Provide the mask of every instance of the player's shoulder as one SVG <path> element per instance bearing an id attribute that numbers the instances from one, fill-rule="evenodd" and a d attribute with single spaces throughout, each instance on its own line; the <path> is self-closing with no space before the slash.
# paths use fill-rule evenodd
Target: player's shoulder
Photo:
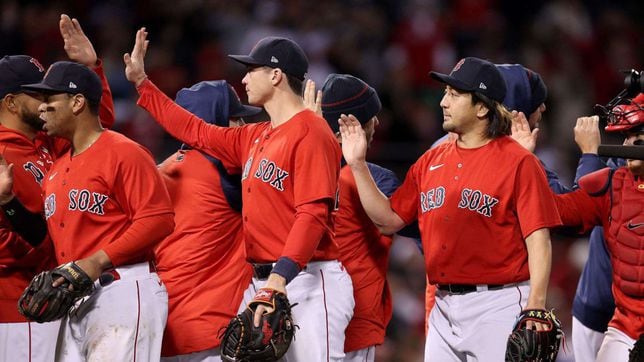
<path id="1" fill-rule="evenodd" d="M 116 154 L 120 158 L 129 158 L 138 155 L 144 154 L 152 157 L 151 152 L 144 146 L 122 134 L 111 130 L 105 130 L 100 137 L 100 152 Z"/>
<path id="2" fill-rule="evenodd" d="M 512 137 L 504 135 L 496 138 L 492 141 L 494 145 L 491 149 L 500 156 L 498 160 L 504 160 L 511 163 L 520 162 L 527 160 L 535 162 L 540 162 L 536 155 L 535 155 L 512 138 Z"/>

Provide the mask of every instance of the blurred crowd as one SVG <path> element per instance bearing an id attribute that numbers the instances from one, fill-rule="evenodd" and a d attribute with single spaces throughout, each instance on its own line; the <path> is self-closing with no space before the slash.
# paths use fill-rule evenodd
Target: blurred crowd
<path id="1" fill-rule="evenodd" d="M 520 63 L 540 73 L 548 87 L 547 110 L 542 120 L 538 156 L 561 176 L 562 182 L 571 184 L 579 155 L 571 133 L 577 117 L 591 114 L 594 103 L 605 104 L 623 88 L 624 70 L 643 67 L 642 7 L 640 1 L 564 0 L 539 1 L 485 0 L 335 0 L 331 1 L 271 0 L 158 0 L 138 1 L 116 0 L 21 1 L 3 0 L 0 6 L 0 54 L 30 54 L 46 65 L 65 57 L 57 23 L 62 12 L 78 18 L 103 61 L 114 96 L 117 121 L 116 129 L 148 147 L 160 161 L 179 147 L 146 113 L 136 106 L 136 91 L 125 78 L 122 55 L 132 49 L 135 29 L 147 26 L 151 40 L 146 62 L 148 76 L 171 98 L 182 88 L 201 80 L 227 79 L 245 99 L 241 81 L 245 69 L 228 59 L 226 54 L 247 54 L 259 38 L 269 35 L 289 36 L 303 47 L 310 60 L 309 77 L 321 85 L 329 72 L 349 73 L 368 81 L 379 93 L 384 107 L 369 159 L 393 170 L 402 178 L 409 166 L 442 134 L 439 102 L 444 88 L 426 75 L 431 69 L 446 73 L 462 57 L 475 56 L 499 63 Z M 377 350 L 379 361 L 422 361 L 424 334 L 424 275 L 422 257 L 414 242 L 401 240 L 393 245 L 389 277 L 394 297 L 394 317 L 390 325 L 386 343 Z M 573 239 L 555 236 L 553 240 L 553 266 L 548 305 L 556 309 L 566 328 L 570 330 L 570 310 L 580 269 L 585 259 L 585 239 Z M 568 347 L 559 359 L 572 360 Z M 605 143 L 619 143 L 602 134 Z"/>

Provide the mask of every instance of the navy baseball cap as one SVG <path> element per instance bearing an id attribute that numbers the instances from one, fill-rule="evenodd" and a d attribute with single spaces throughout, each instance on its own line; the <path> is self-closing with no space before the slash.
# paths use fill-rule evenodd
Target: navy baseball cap
<path id="1" fill-rule="evenodd" d="M 44 68 L 35 58 L 25 55 L 8 55 L 0 59 L 0 98 L 10 93 L 17 93 L 22 91 L 22 85 L 39 82 L 42 80 L 45 73 Z"/>
<path id="2" fill-rule="evenodd" d="M 300 46 L 291 39 L 279 37 L 265 37 L 254 46 L 249 55 L 227 55 L 232 59 L 248 66 L 264 66 L 281 69 L 285 73 L 295 77 L 303 81 L 308 70 L 308 59 Z"/>
<path id="3" fill-rule="evenodd" d="M 178 91 L 175 101 L 179 105 L 208 123 L 224 127 L 228 127 L 230 118 L 248 117 L 253 116 L 261 112 L 263 108 L 243 105 L 231 85 L 224 80 L 217 80 L 215 81 L 205 81 L 199 82 L 188 88 L 184 88 Z"/>
<path id="4" fill-rule="evenodd" d="M 346 74 L 330 74 L 326 79 L 322 89 L 322 103 L 321 105 L 323 116 L 335 134 L 339 129 L 338 120 L 341 114 L 351 114 L 355 116 L 361 124 L 365 124 L 375 116 L 382 108 L 381 103 L 376 91 L 366 83 L 359 78 Z"/>
<path id="5" fill-rule="evenodd" d="M 459 61 L 454 67 L 449 75 L 444 74 L 433 71 L 429 73 L 432 78 L 438 81 L 446 84 L 454 88 L 462 91 L 479 93 L 497 102 L 502 103 L 506 94 L 506 85 L 503 77 L 500 72 L 493 63 L 485 60 L 473 57 L 467 57 Z"/>
<path id="6" fill-rule="evenodd" d="M 60 61 L 51 65 L 40 83 L 24 85 L 21 87 L 24 89 L 37 91 L 43 93 L 58 93 L 81 94 L 91 101 L 100 102 L 102 91 L 102 84 L 98 75 L 86 66 L 79 63 L 68 61 Z"/>
<path id="7" fill-rule="evenodd" d="M 496 64 L 497 68 L 501 73 L 505 81 L 507 91 L 503 104 L 510 110 L 514 110 L 522 112 L 527 116 L 531 114 L 542 104 L 546 101 L 547 95 L 547 88 L 541 76 L 536 72 L 519 64 Z"/>

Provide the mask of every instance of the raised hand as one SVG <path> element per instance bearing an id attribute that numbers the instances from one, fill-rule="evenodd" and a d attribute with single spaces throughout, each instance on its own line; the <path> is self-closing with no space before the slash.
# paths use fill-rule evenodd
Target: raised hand
<path id="1" fill-rule="evenodd" d="M 322 116 L 321 103 L 322 97 L 322 93 L 320 89 L 316 93 L 315 84 L 313 80 L 307 79 L 304 94 L 304 103 L 306 107 L 320 116 Z"/>
<path id="2" fill-rule="evenodd" d="M 149 42 L 147 39 L 147 32 L 144 26 L 137 31 L 135 38 L 135 43 L 131 54 L 129 53 L 125 53 L 123 58 L 126 66 L 125 73 L 127 79 L 138 87 L 147 77 L 144 67 L 144 60 L 147 50 Z"/>
<path id="3" fill-rule="evenodd" d="M 597 154 L 599 144 L 601 143 L 601 139 L 599 127 L 599 116 L 592 116 L 590 117 L 579 117 L 574 128 L 574 139 L 582 153 Z"/>
<path id="4" fill-rule="evenodd" d="M 77 19 L 71 19 L 67 14 L 62 14 L 59 23 L 60 32 L 64 42 L 64 48 L 69 59 L 85 65 L 91 68 L 95 67 L 98 59 L 96 52 L 91 42 L 83 31 Z"/>
<path id="5" fill-rule="evenodd" d="M 0 155 L 0 205 L 4 205 L 13 199 L 14 196 L 12 191 L 13 187 L 13 164 L 8 165 L 5 159 Z"/>
<path id="6" fill-rule="evenodd" d="M 352 115 L 346 115 L 342 114 L 339 120 L 339 128 L 342 140 L 342 150 L 345 160 L 349 166 L 359 165 L 360 164 L 366 162 L 366 153 L 368 145 L 366 134 L 359 121 Z"/>
<path id="7" fill-rule="evenodd" d="M 523 112 L 512 111 L 511 137 L 525 148 L 531 152 L 534 152 L 538 136 L 539 129 L 537 128 L 531 131 L 528 121 Z"/>

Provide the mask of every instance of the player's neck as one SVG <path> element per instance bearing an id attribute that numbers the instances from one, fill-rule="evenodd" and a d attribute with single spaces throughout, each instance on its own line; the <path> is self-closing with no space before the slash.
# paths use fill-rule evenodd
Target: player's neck
<path id="1" fill-rule="evenodd" d="M 82 122 L 78 125 L 73 134 L 71 142 L 72 142 L 72 157 L 77 155 L 83 152 L 92 146 L 100 136 L 104 130 L 97 119 L 96 122 Z"/>
<path id="2" fill-rule="evenodd" d="M 458 134 L 457 145 L 462 148 L 477 148 L 482 146 L 490 142 L 492 140 L 486 135 L 486 131 L 487 123 L 478 122 L 475 126 L 468 130 Z"/>
<path id="3" fill-rule="evenodd" d="M 277 127 L 291 119 L 295 115 L 305 109 L 302 98 L 291 92 L 282 91 L 277 93 L 268 101 L 263 106 L 270 117 L 273 128 Z"/>

